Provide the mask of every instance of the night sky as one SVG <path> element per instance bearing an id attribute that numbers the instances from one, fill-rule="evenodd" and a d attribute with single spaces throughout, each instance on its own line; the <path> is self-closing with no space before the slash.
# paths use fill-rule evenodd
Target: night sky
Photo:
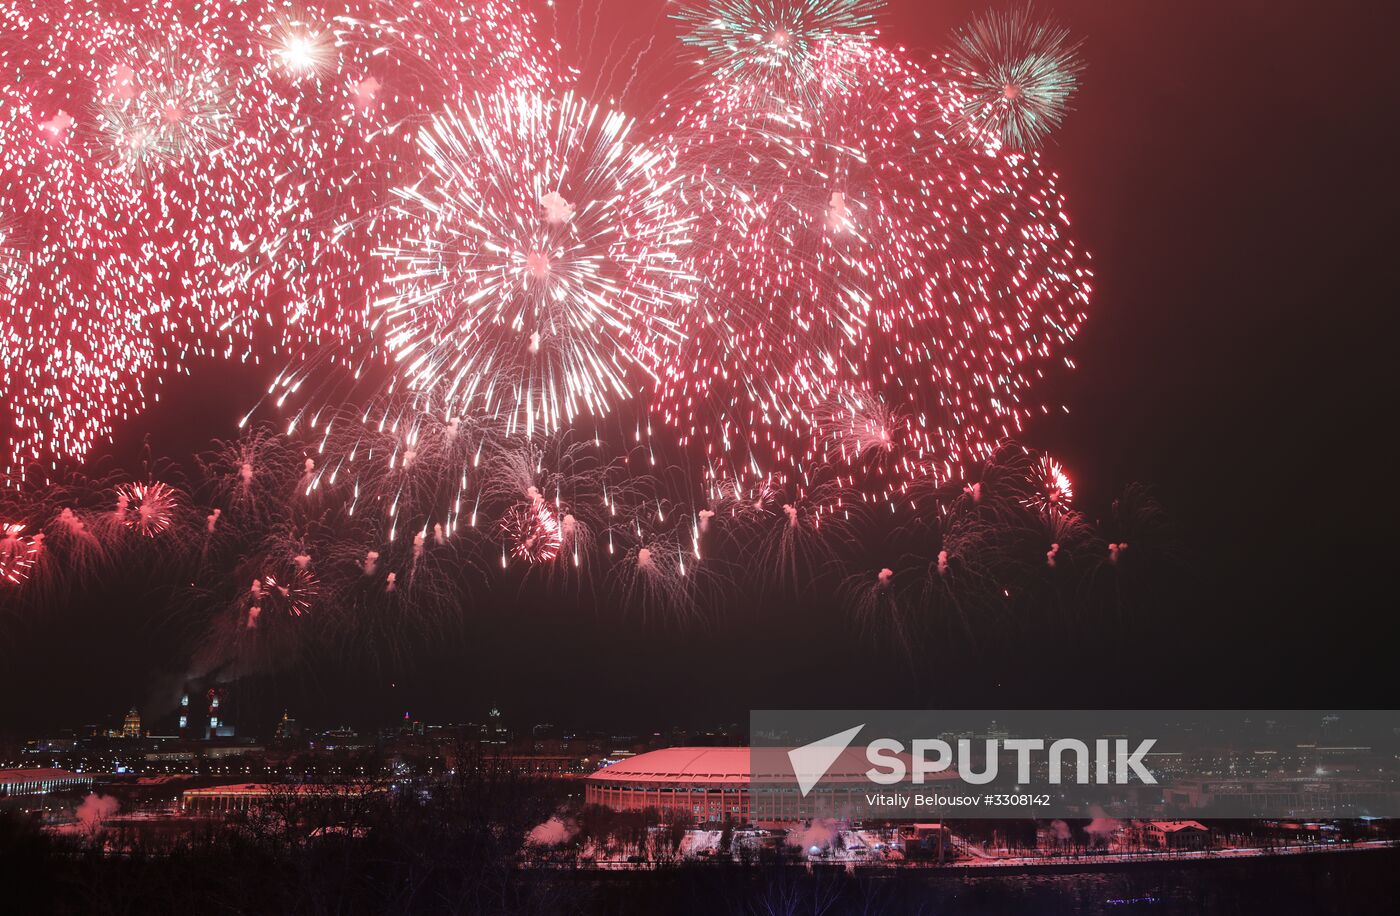
<path id="1" fill-rule="evenodd" d="M 739 601 L 698 625 L 637 620 L 607 606 L 498 585 L 469 607 L 472 634 L 459 643 L 416 646 L 406 657 L 372 659 L 326 651 L 245 687 L 249 720 L 279 713 L 284 705 L 312 724 L 371 723 L 407 711 L 430 721 L 471 719 L 498 703 L 517 724 L 545 721 L 617 730 L 742 721 L 752 706 L 1394 706 L 1400 698 L 1390 664 L 1398 627 L 1392 593 L 1395 505 L 1392 452 L 1395 196 L 1389 134 L 1394 31 L 1362 4 L 1058 0 L 1039 4 L 1084 38 L 1087 67 L 1072 113 L 1044 156 L 1068 197 L 1077 242 L 1093 254 L 1097 283 L 1086 330 L 1070 351 L 1079 369 L 1052 379 L 1043 399 L 1072 409 L 1031 426 L 1024 441 L 1059 456 L 1075 477 L 1079 507 L 1098 517 L 1127 482 L 1148 483 L 1173 517 L 1188 563 L 1156 619 L 1128 622 L 1125 636 L 1053 647 L 1017 637 L 925 647 L 913 659 L 852 637 L 839 606 L 819 596 Z M 0 633 L 0 731 L 19 733 L 101 721 L 153 700 L 184 665 L 176 626 L 162 624 L 134 570 L 130 580 L 36 620 L 8 623 Z M 129 466 L 147 435 L 157 454 L 185 457 L 233 428 L 275 370 L 204 364 L 165 390 L 161 403 L 128 425 L 111 453 Z M 932 51 L 982 3 L 893 0 L 882 43 Z M 655 0 L 605 2 L 601 35 L 622 32 L 579 58 L 587 76 L 651 26 Z M 676 45 L 664 19 L 647 67 L 666 70 L 655 55 Z M 640 91 L 633 108 L 655 101 Z"/>

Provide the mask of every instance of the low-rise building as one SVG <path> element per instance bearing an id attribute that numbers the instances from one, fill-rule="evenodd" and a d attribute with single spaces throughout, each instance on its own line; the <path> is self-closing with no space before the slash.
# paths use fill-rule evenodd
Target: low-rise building
<path id="1" fill-rule="evenodd" d="M 55 768 L 18 768 L 0 770 L 0 796 L 36 795 L 60 791 L 77 791 L 91 789 L 94 780 L 92 776 Z"/>

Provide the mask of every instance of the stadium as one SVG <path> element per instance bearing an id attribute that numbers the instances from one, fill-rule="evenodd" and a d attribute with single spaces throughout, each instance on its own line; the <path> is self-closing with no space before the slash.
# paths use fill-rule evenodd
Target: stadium
<path id="1" fill-rule="evenodd" d="M 864 807 L 864 797 L 873 787 L 866 774 L 870 766 L 861 748 L 847 748 L 826 771 L 814 789 L 804 798 L 798 790 L 791 771 L 753 774 L 750 747 L 675 747 L 643 753 L 604 767 L 586 778 L 585 801 L 620 811 L 656 810 L 687 821 L 706 823 L 729 822 L 762 826 L 788 824 L 814 818 L 844 818 L 848 812 Z M 787 756 L 767 753 L 760 756 L 770 762 Z M 756 776 L 764 790 L 755 794 L 751 789 Z M 937 774 L 945 778 L 957 778 L 953 772 Z"/>

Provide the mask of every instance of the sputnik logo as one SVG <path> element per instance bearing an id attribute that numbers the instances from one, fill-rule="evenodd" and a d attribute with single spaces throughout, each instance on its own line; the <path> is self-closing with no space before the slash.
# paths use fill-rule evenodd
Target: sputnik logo
<path id="1" fill-rule="evenodd" d="M 861 724 L 788 751 L 788 756 L 802 796 L 806 797 L 865 726 Z"/>

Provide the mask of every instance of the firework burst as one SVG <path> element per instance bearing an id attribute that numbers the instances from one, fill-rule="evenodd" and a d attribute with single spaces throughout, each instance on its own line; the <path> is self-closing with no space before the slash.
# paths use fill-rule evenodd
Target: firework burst
<path id="1" fill-rule="evenodd" d="M 882 558 L 853 587 L 866 616 L 911 623 L 901 609 L 928 606 L 991 614 L 1015 602 L 995 581 L 1066 581 L 1073 566 L 1155 554 L 1151 525 L 1104 545 L 1070 507 L 1071 484 L 1053 460 L 1000 447 L 1044 411 L 1035 393 L 1084 320 L 1092 278 L 1072 239 L 1056 178 L 1026 151 L 1059 119 L 1078 70 L 1077 46 L 1023 12 L 981 19 L 963 35 L 949 68 L 877 46 L 870 0 L 692 0 L 675 13 L 709 80 L 673 98 L 643 139 L 627 116 L 568 92 L 576 79 L 531 37 L 532 18 L 513 0 L 440 8 L 414 0 L 151 2 L 138 17 L 112 2 L 0 0 L 0 418 L 6 486 L 42 496 L 22 511 L 4 510 L 0 579 L 47 584 L 49 555 L 79 568 L 103 558 L 200 557 L 192 572 L 226 616 L 225 647 L 266 650 L 325 622 L 375 638 L 451 617 L 466 569 L 502 563 L 533 577 L 612 583 L 626 607 L 685 616 L 714 596 L 725 550 L 741 554 L 765 585 L 804 587 L 823 578 L 860 520 L 934 506 L 931 540 Z M 85 454 L 160 393 L 160 385 L 205 355 L 284 364 L 269 400 L 299 399 L 279 433 L 255 428 L 201 456 L 202 485 L 110 482 L 172 477 L 169 468 L 62 493 L 23 468 Z M 610 420 L 634 402 L 637 444 L 611 462 L 601 455 Z M 651 421 L 676 431 L 684 459 L 671 464 Z M 966 469 L 986 462 L 959 498 Z"/>
<path id="2" fill-rule="evenodd" d="M 544 68 L 525 15 L 512 0 L 484 0 L 462 9 L 442 10 L 409 0 L 349 0 L 333 3 L 227 0 L 143 3 L 140 16 L 116 2 L 0 0 L 0 362 L 4 367 L 1 426 L 10 449 L 4 469 L 11 473 L 84 455 L 153 398 L 168 377 L 184 371 L 190 357 L 208 355 L 254 362 L 273 356 L 303 365 L 326 343 L 339 363 L 359 368 L 377 349 L 369 335 L 367 299 L 378 273 L 372 269 L 370 224 L 382 213 L 390 186 L 414 170 L 414 131 L 443 100 L 482 87 L 541 84 Z"/>
<path id="3" fill-rule="evenodd" d="M 549 506 L 538 498 L 527 504 L 509 509 L 498 524 L 503 538 L 503 562 L 507 554 L 511 557 L 535 565 L 552 562 L 559 554 L 563 545 L 563 535 L 561 523 Z"/>
<path id="4" fill-rule="evenodd" d="M 684 0 L 670 16 L 682 24 L 682 41 L 699 52 L 700 59 L 714 81 L 738 87 L 760 104 L 782 99 L 807 98 L 818 89 L 818 53 L 826 44 L 873 39 L 873 27 L 884 0 Z"/>
<path id="5" fill-rule="evenodd" d="M 200 54 L 182 55 L 177 47 L 159 44 L 153 48 L 133 50 L 129 63 L 116 64 L 108 94 L 102 99 L 95 118 L 102 152 L 111 168 L 134 178 L 147 177 L 186 159 L 210 160 L 231 142 L 235 126 L 232 105 L 235 90 L 228 75 L 218 62 L 200 58 Z"/>
<path id="6" fill-rule="evenodd" d="M 978 17 L 957 35 L 951 54 L 952 64 L 964 74 L 962 114 L 975 134 L 1012 150 L 1028 150 L 1042 145 L 1046 136 L 1062 122 L 1082 68 L 1079 52 L 1080 42 L 1071 39 L 1067 28 L 1037 18 L 1030 3 L 1005 10 L 991 10 Z"/>
<path id="7" fill-rule="evenodd" d="M 309 555 L 299 555 L 285 563 L 279 564 L 254 581 L 249 593 L 252 606 L 258 608 L 258 613 L 249 612 L 249 627 L 255 627 L 263 614 L 270 611 L 289 618 L 298 618 L 310 612 L 320 597 L 321 585 L 311 568 Z"/>
<path id="8" fill-rule="evenodd" d="M 705 279 L 696 308 L 689 310 L 679 353 L 664 364 L 652 408 L 662 422 L 679 430 L 682 444 L 697 443 L 717 475 L 791 483 L 801 497 L 816 468 L 831 464 L 865 481 L 869 495 L 895 499 L 919 478 L 956 479 L 969 462 L 986 456 L 1040 408 L 1030 399 L 1038 378 L 1082 324 L 1090 277 L 1067 233 L 1063 204 L 1052 176 L 1026 157 L 973 148 L 962 141 L 953 82 L 872 44 L 857 43 L 822 51 L 821 67 L 842 77 L 823 81 L 822 103 L 760 114 L 745 108 L 721 85 L 700 104 L 669 115 L 699 215 L 693 273 Z"/>
<path id="9" fill-rule="evenodd" d="M 215 292 L 231 234 L 255 224 L 258 198 L 249 191 L 271 177 L 255 167 L 257 146 L 241 134 L 257 94 L 234 27 L 201 28 L 185 20 L 183 6 L 158 3 L 139 22 L 117 5 L 54 3 L 37 10 L 28 3 L 0 2 L 5 32 L 17 27 L 24 42 L 0 41 L 0 122 L 0 203 L 6 235 L 18 238 L 23 273 L 15 274 L 14 246 L 5 244 L 9 266 L 0 293 L 8 298 L 0 322 L 13 322 L 20 334 L 5 333 L 6 403 L 12 412 L 10 468 L 84 456 L 119 423 L 146 405 L 166 377 L 180 372 L 189 353 L 248 351 L 228 321 L 237 308 Z"/>
<path id="10" fill-rule="evenodd" d="M 785 476 L 807 451 L 815 407 L 828 399 L 841 377 L 854 373 L 875 302 L 874 294 L 917 257 L 905 225 L 917 214 L 917 202 L 901 199 L 892 178 L 907 176 L 923 86 L 919 72 L 869 43 L 825 48 L 818 62 L 823 72 L 841 73 L 842 80 L 824 79 L 821 105 L 786 104 L 777 110 L 756 112 L 729 85 L 716 83 L 696 103 L 662 118 L 671 125 L 699 219 L 691 272 L 704 279 L 697 306 L 688 312 L 680 353 L 666 361 L 654 406 L 665 423 L 682 429 L 682 441 L 702 441 L 708 458 L 727 476 Z"/>
<path id="11" fill-rule="evenodd" d="M 1069 512 L 1074 494 L 1072 481 L 1061 464 L 1055 459 L 1049 456 L 1042 456 L 1033 463 L 1030 473 L 1029 483 L 1031 492 L 1023 501 L 1027 508 L 1050 517 L 1058 516 Z"/>
<path id="12" fill-rule="evenodd" d="M 121 214 L 135 209 L 135 198 L 92 161 L 76 116 L 81 113 L 83 88 L 90 85 L 91 72 L 74 61 L 80 47 L 101 47 L 106 35 L 86 36 L 80 27 L 30 21 L 32 43 L 19 47 L 0 43 L 0 237 L 0 367 L 0 425 L 9 441 L 3 469 L 23 480 L 31 464 L 59 457 L 82 457 L 145 400 L 142 385 L 156 381 L 161 371 L 160 325 L 167 302 L 153 286 L 150 274 L 123 245 Z M 16 15 L 5 7 L 0 19 Z"/>
<path id="13" fill-rule="evenodd" d="M 686 220 L 677 212 L 675 177 L 662 155 L 631 141 L 631 122 L 567 94 L 556 101 L 534 94 L 506 93 L 470 102 L 419 134 L 429 171 L 422 181 L 398 190 L 400 214 L 412 225 L 405 237 L 391 241 L 380 252 L 396 269 L 375 308 L 401 377 L 411 390 L 433 393 L 461 412 L 478 409 L 505 419 L 507 432 L 552 432 L 584 415 L 602 416 L 634 391 L 642 357 L 675 337 L 673 316 L 689 299 L 680 253 L 687 241 Z"/>
<path id="14" fill-rule="evenodd" d="M 179 491 L 159 481 L 147 483 L 130 483 L 119 485 L 115 491 L 114 521 L 142 537 L 155 537 L 170 529 L 183 505 L 183 499 Z"/>
<path id="15" fill-rule="evenodd" d="M 38 559 L 40 551 L 40 542 L 33 537 L 25 534 L 26 526 L 22 524 L 0 522 L 0 582 L 13 586 L 23 585 L 28 578 Z"/>
<path id="16" fill-rule="evenodd" d="M 558 82 L 533 34 L 534 18 L 514 0 L 487 0 L 457 7 L 404 0 L 355 0 L 343 4 L 298 6 L 296 14 L 265 19 L 258 28 L 272 75 L 281 127 L 268 125 L 279 144 L 271 231 L 257 235 L 238 264 L 233 283 L 250 286 L 279 318 L 276 339 L 289 362 L 270 390 L 279 405 L 297 393 L 315 403 L 336 402 L 367 373 L 378 382 L 391 356 L 373 325 L 372 300 L 381 294 L 387 261 L 374 253 L 388 241 L 401 241 L 408 228 L 396 210 L 393 189 L 416 183 L 426 171 L 418 134 L 456 100 L 506 90 L 540 90 Z"/>

